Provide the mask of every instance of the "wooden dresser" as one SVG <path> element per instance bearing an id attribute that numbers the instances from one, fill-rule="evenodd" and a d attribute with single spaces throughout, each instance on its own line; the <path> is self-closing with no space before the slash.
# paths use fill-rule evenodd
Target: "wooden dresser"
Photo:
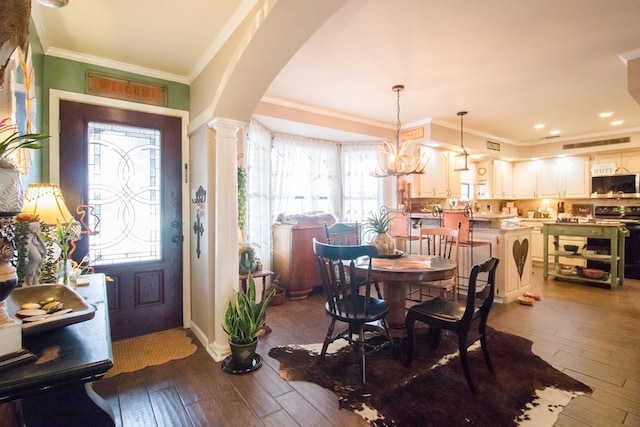
<path id="1" fill-rule="evenodd" d="M 313 237 L 322 242 L 326 241 L 322 224 L 307 225 L 273 224 L 273 269 L 276 275 L 281 275 L 281 285 L 286 288 L 290 300 L 298 300 L 306 298 L 311 292 L 313 287 L 322 285 L 313 251 L 312 242 Z"/>

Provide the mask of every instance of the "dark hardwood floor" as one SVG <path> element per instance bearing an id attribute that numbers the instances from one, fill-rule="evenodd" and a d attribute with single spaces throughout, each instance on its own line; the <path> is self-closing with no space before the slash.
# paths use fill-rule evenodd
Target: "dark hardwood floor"
<path id="1" fill-rule="evenodd" d="M 366 426 L 359 416 L 338 409 L 337 399 L 332 393 L 313 384 L 281 380 L 278 374 L 278 362 L 268 356 L 269 349 L 274 346 L 298 343 L 317 343 L 323 340 L 329 320 L 324 313 L 322 295 L 314 293 L 307 299 L 269 308 L 268 322 L 274 332 L 260 339 L 258 351 L 264 358 L 264 366 L 253 373 L 242 375 L 229 375 L 201 348 L 191 357 L 129 374 L 123 374 L 95 383 L 94 389 L 109 401 L 116 414 L 117 426 Z M 542 293 L 542 300 L 529 307 L 516 303 L 494 305 L 489 320 L 491 327 L 532 339 L 534 352 L 559 369 L 591 386 L 594 390 L 593 395 L 577 397 L 562 412 L 555 426 L 640 426 L 640 281 L 626 280 L 625 285 L 615 291 L 543 279 L 540 268 L 534 267 L 534 290 Z"/>

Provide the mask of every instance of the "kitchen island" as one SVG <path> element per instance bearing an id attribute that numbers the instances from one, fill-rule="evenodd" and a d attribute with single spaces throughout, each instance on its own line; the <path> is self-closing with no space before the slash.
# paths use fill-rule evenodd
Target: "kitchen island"
<path id="1" fill-rule="evenodd" d="M 629 233 L 624 224 L 616 221 L 596 221 L 598 222 L 570 223 L 562 222 L 542 225 L 543 241 L 543 276 L 545 280 L 549 277 L 554 277 L 559 280 L 575 282 L 581 282 L 608 287 L 614 289 L 623 284 L 624 279 L 625 239 Z M 590 238 L 605 239 L 610 240 L 610 246 L 607 254 L 590 254 L 566 251 L 559 244 L 560 236 L 578 236 Z M 574 259 L 576 258 L 610 263 L 610 273 L 599 278 L 591 278 L 573 274 L 573 270 L 567 272 L 563 267 L 562 259 Z M 553 247 L 549 248 L 549 237 L 553 237 Z"/>
<path id="2" fill-rule="evenodd" d="M 473 242 L 485 242 L 489 244 L 473 248 L 461 245 L 459 250 L 458 265 L 459 286 L 461 293 L 464 293 L 468 284 L 468 276 L 473 264 L 478 264 L 483 262 L 493 255 L 500 260 L 496 275 L 496 290 L 495 301 L 499 303 L 508 303 L 516 300 L 531 289 L 532 277 L 531 236 L 532 226 L 518 221 L 515 214 L 480 213 L 473 215 L 472 223 L 473 233 Z M 416 234 L 420 227 L 440 227 L 440 219 L 429 213 L 412 213 L 411 217 L 416 224 Z M 470 256 L 473 249 L 473 258 Z"/>

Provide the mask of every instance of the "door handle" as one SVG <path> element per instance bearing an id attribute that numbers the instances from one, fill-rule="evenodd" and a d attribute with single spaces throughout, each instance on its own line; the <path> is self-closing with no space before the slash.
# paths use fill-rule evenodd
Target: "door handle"
<path id="1" fill-rule="evenodd" d="M 174 243 L 182 243 L 183 241 L 183 236 L 179 235 L 175 235 L 171 237 L 171 241 Z"/>

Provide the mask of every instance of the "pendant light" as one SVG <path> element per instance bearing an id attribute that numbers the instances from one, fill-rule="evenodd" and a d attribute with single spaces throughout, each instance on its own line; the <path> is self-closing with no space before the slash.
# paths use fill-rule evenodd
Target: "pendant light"
<path id="1" fill-rule="evenodd" d="M 400 140 L 400 131 L 401 127 L 400 116 L 400 92 L 405 89 L 403 85 L 396 85 L 391 88 L 396 93 L 397 102 L 396 140 L 395 145 L 384 140 L 379 148 L 381 154 L 378 163 L 377 168 L 370 172 L 371 176 L 377 177 L 400 176 L 414 174 L 424 174 L 428 161 L 423 161 L 420 157 L 420 155 L 414 156 L 408 153 L 410 145 L 415 141 L 411 139 L 401 143 Z"/>
<path id="2" fill-rule="evenodd" d="M 463 138 L 464 133 L 463 126 L 463 118 L 467 113 L 467 111 L 461 111 L 456 114 L 460 117 L 460 144 L 462 151 L 462 153 L 455 156 L 454 161 L 454 171 L 469 171 L 468 162 L 469 156 L 465 148 L 464 149 Z"/>

